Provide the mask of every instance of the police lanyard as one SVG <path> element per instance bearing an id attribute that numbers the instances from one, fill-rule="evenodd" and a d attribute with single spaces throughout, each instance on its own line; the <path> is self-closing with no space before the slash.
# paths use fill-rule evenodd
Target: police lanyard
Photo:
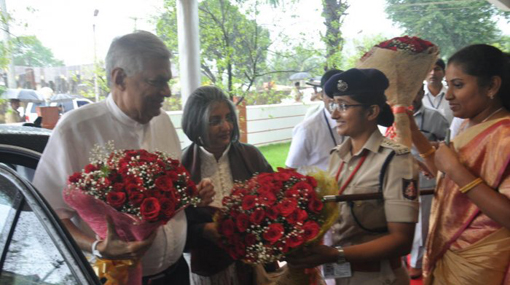
<path id="1" fill-rule="evenodd" d="M 329 123 L 329 121 L 326 115 L 326 110 L 325 108 L 323 109 L 324 113 L 323 111 L 324 118 L 326 122 L 329 132 L 334 144 L 334 148 L 335 147 L 337 146 L 337 142 L 332 131 L 332 129 Z"/>
<path id="2" fill-rule="evenodd" d="M 357 172 L 366 159 L 367 155 L 366 150 L 363 150 L 362 156 L 361 157 L 356 167 L 348 178 L 346 182 L 340 188 L 338 195 L 341 195 L 345 190 L 350 183 Z M 345 162 L 343 160 L 342 163 L 336 175 L 336 180 L 338 184 L 339 181 L 339 176 L 344 166 Z"/>
<path id="3" fill-rule="evenodd" d="M 431 94 L 432 93 L 427 94 L 427 99 L 428 97 L 429 102 L 434 109 L 438 109 L 440 106 L 442 102 L 443 98 L 445 94 L 443 91 L 440 95 L 440 99 L 436 107 L 430 98 Z"/>

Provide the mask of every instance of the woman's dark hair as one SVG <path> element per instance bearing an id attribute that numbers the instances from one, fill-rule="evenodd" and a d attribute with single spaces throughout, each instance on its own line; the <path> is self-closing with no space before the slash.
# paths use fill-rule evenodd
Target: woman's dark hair
<path id="1" fill-rule="evenodd" d="M 497 48 L 486 44 L 475 44 L 463 48 L 450 57 L 448 61 L 448 65 L 455 64 L 462 68 L 463 72 L 472 76 L 477 77 L 479 87 L 487 87 L 490 83 L 493 77 L 497 76 L 501 78 L 501 86 L 496 96 L 499 96 L 502 102 L 504 107 L 510 110 L 510 55 L 503 52 Z"/>
<path id="2" fill-rule="evenodd" d="M 183 111 L 182 121 L 181 124 L 184 132 L 191 141 L 202 146 L 209 146 L 209 119 L 212 107 L 217 103 L 226 103 L 232 115 L 235 116 L 236 112 L 236 108 L 220 88 L 213 86 L 203 86 L 196 89 L 188 98 Z M 231 141 L 236 142 L 238 141 L 240 134 L 237 119 L 233 120 L 233 127 Z"/>
<path id="3" fill-rule="evenodd" d="M 392 125 L 394 121 L 394 116 L 390 106 L 386 102 L 386 96 L 381 92 L 374 92 L 370 94 L 357 95 L 359 94 L 348 96 L 361 104 L 369 106 L 373 105 L 377 105 L 380 107 L 380 111 L 379 115 L 377 119 L 377 124 L 386 127 L 388 127 Z"/>

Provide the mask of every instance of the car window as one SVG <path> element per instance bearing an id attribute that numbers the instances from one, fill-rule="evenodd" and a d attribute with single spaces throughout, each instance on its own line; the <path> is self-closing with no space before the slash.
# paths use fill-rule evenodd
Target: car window
<path id="1" fill-rule="evenodd" d="M 67 102 L 62 102 L 61 104 L 63 108 L 63 111 L 64 113 L 69 111 L 73 110 L 73 101 L 65 101 Z"/>
<path id="2" fill-rule="evenodd" d="M 89 104 L 89 102 L 87 101 L 79 101 L 81 100 L 77 101 L 77 106 L 79 107 L 83 106 L 87 104 Z"/>
<path id="3" fill-rule="evenodd" d="M 0 220 L 2 231 L 2 238 L 4 240 L 13 227 L 12 237 L 8 242 L 6 257 L 0 276 L 0 284 L 76 284 L 77 282 L 74 276 L 45 228 L 26 203 L 22 202 L 20 207 L 16 202 L 16 197 L 20 197 L 21 193 L 17 189 L 16 185 L 3 176 L 0 176 Z M 16 212 L 20 213 L 18 219 L 14 219 L 14 224 L 9 222 Z M 21 207 L 21 211 L 16 211 Z"/>

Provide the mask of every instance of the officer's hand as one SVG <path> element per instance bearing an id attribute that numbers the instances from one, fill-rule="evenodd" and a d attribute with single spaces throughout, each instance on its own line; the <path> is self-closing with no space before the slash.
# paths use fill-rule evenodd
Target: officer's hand
<path id="1" fill-rule="evenodd" d="M 293 253 L 286 256 L 286 260 L 290 268 L 296 268 L 300 269 L 305 268 L 312 268 L 323 264 L 336 262 L 338 258 L 338 252 L 335 248 L 323 245 L 315 245 L 309 248 L 307 247 L 303 248 L 303 249 Z"/>
<path id="2" fill-rule="evenodd" d="M 208 239 L 214 242 L 217 242 L 215 241 L 219 240 L 220 236 L 217 229 L 216 224 L 211 222 L 212 223 L 206 223 L 203 230 L 203 236 Z"/>
<path id="3" fill-rule="evenodd" d="M 213 202 L 213 198 L 215 194 L 216 194 L 214 190 L 214 186 L 211 180 L 207 178 L 206 178 L 201 181 L 200 182 L 197 186 L 198 193 L 201 199 L 201 201 L 198 206 L 206 206 Z"/>
<path id="4" fill-rule="evenodd" d="M 101 254 L 103 258 L 108 259 L 140 259 L 149 248 L 152 244 L 156 236 L 156 230 L 146 239 L 142 241 L 125 242 L 120 239 L 115 230 L 115 226 L 111 217 L 107 215 L 107 226 L 108 226 L 106 239 L 98 243 L 97 249 Z"/>

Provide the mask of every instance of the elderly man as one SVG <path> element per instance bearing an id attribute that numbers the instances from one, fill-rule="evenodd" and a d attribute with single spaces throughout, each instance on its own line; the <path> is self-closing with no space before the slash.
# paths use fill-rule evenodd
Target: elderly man
<path id="1" fill-rule="evenodd" d="M 112 42 L 106 58 L 106 71 L 111 93 L 105 101 L 85 106 L 67 114 L 62 118 L 54 130 L 37 168 L 33 182 L 55 210 L 82 250 L 91 252 L 95 255 L 110 259 L 131 259 L 142 258 L 143 284 L 189 284 L 189 269 L 182 255 L 186 239 L 187 221 L 183 210 L 146 240 L 135 242 L 123 242 L 111 230 L 105 240 L 97 241 L 90 229 L 63 200 L 62 193 L 69 175 L 82 169 L 89 161 L 90 152 L 94 146 L 113 142 L 115 149 L 145 149 L 149 151 L 161 150 L 176 158 L 180 158 L 181 152 L 180 143 L 174 127 L 167 114 L 161 111 L 163 101 L 171 95 L 168 83 L 172 76 L 170 66 L 170 53 L 162 41 L 149 32 L 140 31 L 117 38 Z M 198 185 L 208 201 L 213 194 L 211 185 Z"/>

